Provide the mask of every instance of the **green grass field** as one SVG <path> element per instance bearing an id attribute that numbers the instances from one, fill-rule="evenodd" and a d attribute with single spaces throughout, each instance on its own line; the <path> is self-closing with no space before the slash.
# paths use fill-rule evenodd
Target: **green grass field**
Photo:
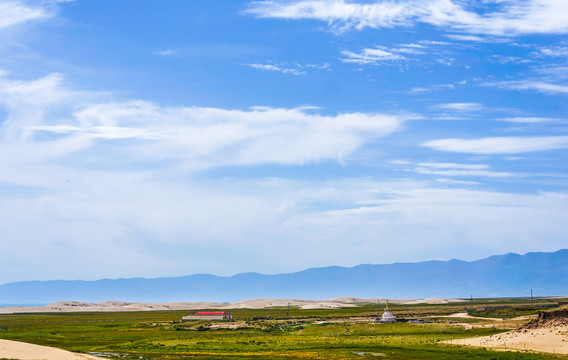
<path id="1" fill-rule="evenodd" d="M 429 317 L 431 324 L 373 324 L 370 317 L 376 316 L 376 306 L 371 304 L 353 308 L 326 310 L 307 310 L 291 309 L 289 319 L 284 308 L 256 309 L 237 309 L 230 311 L 235 317 L 234 322 L 180 322 L 181 317 L 192 312 L 188 311 L 125 312 L 119 313 L 76 313 L 0 315 L 0 338 L 56 347 L 78 352 L 87 352 L 113 359 L 380 359 L 568 359 L 564 356 L 516 352 L 494 352 L 479 348 L 472 348 L 440 343 L 440 341 L 469 337 L 483 336 L 506 331 L 502 328 L 488 327 L 465 330 L 462 325 L 450 324 L 442 315 L 467 311 L 471 303 L 447 305 L 417 305 L 409 306 L 393 305 L 390 309 L 398 316 Z M 521 307 L 507 311 L 507 315 L 514 317 L 516 311 L 524 314 L 537 311 Z M 478 318 L 468 319 L 468 323 L 484 323 L 491 320 L 482 317 Z M 229 325 L 235 328 L 216 328 Z M 508 325 L 513 328 L 516 323 L 512 322 Z M 520 303 L 509 301 L 516 306 Z M 496 303 L 488 300 L 484 303 Z"/>

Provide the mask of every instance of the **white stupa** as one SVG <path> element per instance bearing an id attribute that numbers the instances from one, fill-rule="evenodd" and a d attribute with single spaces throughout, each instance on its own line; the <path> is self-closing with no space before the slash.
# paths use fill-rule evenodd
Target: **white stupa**
<path id="1" fill-rule="evenodd" d="M 381 323 L 389 323 L 396 322 L 397 320 L 395 316 L 390 312 L 388 305 L 388 301 L 387 299 L 385 309 L 379 321 Z"/>

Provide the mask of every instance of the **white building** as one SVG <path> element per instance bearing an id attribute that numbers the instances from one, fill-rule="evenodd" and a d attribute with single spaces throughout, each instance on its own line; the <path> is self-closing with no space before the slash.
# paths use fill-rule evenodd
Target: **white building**
<path id="1" fill-rule="evenodd" d="M 385 309 L 379 321 L 381 323 L 390 323 L 397 322 L 397 320 L 395 316 L 390 312 L 388 305 L 388 301 L 387 299 Z"/>

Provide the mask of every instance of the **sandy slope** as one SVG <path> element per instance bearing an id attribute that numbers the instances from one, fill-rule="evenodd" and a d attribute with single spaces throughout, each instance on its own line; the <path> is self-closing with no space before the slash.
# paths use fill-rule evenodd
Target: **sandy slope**
<path id="1" fill-rule="evenodd" d="M 452 341 L 453 344 L 483 347 L 506 350 L 525 350 L 547 352 L 561 354 L 568 354 L 568 326 L 556 326 L 540 329 L 515 330 L 500 334 L 469 339 L 457 340 Z"/>
<path id="2" fill-rule="evenodd" d="M 318 309 L 352 307 L 367 303 L 375 303 L 379 300 L 382 304 L 385 299 L 371 298 L 342 297 L 326 300 L 273 299 L 260 299 L 244 300 L 231 303 L 201 302 L 154 303 L 142 303 L 111 301 L 105 301 L 93 304 L 84 302 L 70 301 L 58 302 L 44 306 L 24 307 L 0 307 L 0 314 L 42 312 L 79 312 L 118 311 L 141 311 L 164 310 L 226 309 L 249 308 L 285 307 L 289 305 L 293 307 L 298 307 L 304 309 Z M 413 303 L 421 303 L 436 304 L 463 301 L 452 299 L 435 299 L 413 300 L 405 300 L 389 299 L 389 302 L 402 304 Z"/>
<path id="3" fill-rule="evenodd" d="M 37 345 L 14 341 L 4 340 L 0 340 L 0 358 L 27 360 L 105 360 L 102 358 L 84 354 L 78 354 L 55 348 Z"/>

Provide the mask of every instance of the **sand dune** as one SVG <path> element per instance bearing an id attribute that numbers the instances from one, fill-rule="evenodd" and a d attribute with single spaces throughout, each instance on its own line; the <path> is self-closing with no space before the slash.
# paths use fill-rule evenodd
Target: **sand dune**
<path id="1" fill-rule="evenodd" d="M 568 354 L 568 309 L 561 309 L 553 311 L 542 311 L 538 313 L 536 317 L 518 329 L 503 333 L 484 337 L 453 341 L 453 344 L 473 346 L 479 346 L 494 349 L 502 350 L 535 351 L 562 354 Z"/>
<path id="2" fill-rule="evenodd" d="M 500 334 L 483 337 L 460 340 L 453 340 L 453 344 L 483 347 L 494 349 L 507 350 L 521 350 L 547 352 L 561 354 L 568 354 L 568 326 L 560 326 L 556 327 L 521 331 L 515 330 Z"/>
<path id="3" fill-rule="evenodd" d="M 0 314 L 43 312 L 63 312 L 136 311 L 175 310 L 217 309 L 222 310 L 227 309 L 250 308 L 254 309 L 272 307 L 285 307 L 289 305 L 293 307 L 298 307 L 304 309 L 318 309 L 352 307 L 361 305 L 367 303 L 377 303 L 377 301 L 383 303 L 386 299 L 372 298 L 341 297 L 327 300 L 276 299 L 260 299 L 244 300 L 231 303 L 205 302 L 182 302 L 160 303 L 144 303 L 113 301 L 105 301 L 96 303 L 92 303 L 73 301 L 66 301 L 53 303 L 45 306 L 36 306 L 0 307 Z M 406 304 L 424 303 L 429 304 L 437 304 L 464 301 L 455 299 L 443 299 L 434 298 L 422 300 L 389 299 L 389 303 Z"/>
<path id="4" fill-rule="evenodd" d="M 9 359 L 28 360 L 105 360 L 101 358 L 90 355 L 74 353 L 67 351 L 55 348 L 37 345 L 14 341 L 4 340 L 0 340 L 0 357 Z"/>

